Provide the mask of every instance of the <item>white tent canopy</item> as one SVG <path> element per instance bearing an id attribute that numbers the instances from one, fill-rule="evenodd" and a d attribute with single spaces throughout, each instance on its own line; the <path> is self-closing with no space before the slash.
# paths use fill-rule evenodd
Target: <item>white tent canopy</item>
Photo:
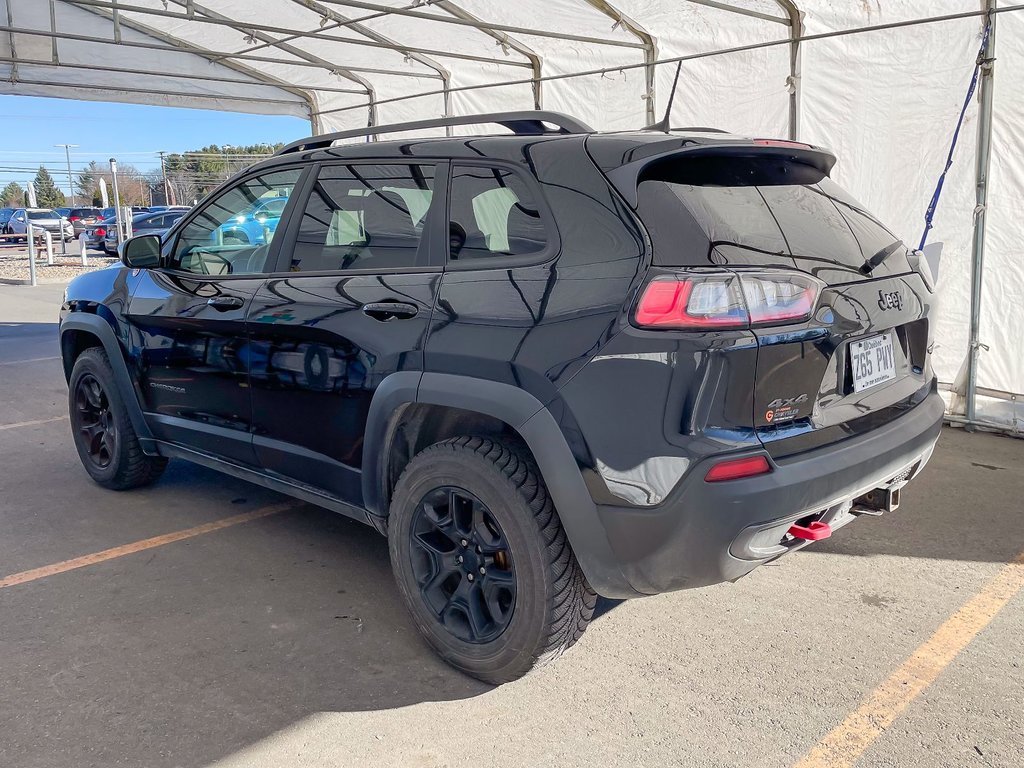
<path id="1" fill-rule="evenodd" d="M 833 176 L 915 247 L 971 77 L 986 20 L 997 19 L 999 46 L 994 91 L 982 87 L 994 108 L 990 131 L 977 94 L 970 104 L 929 241 L 943 243 L 934 357 L 938 378 L 963 392 L 976 384 L 977 398 L 967 397 L 968 416 L 1024 432 L 1024 268 L 1015 209 L 1024 196 L 1024 45 L 1024 6 L 1005 6 L 992 16 L 983 15 L 992 0 L 380 0 L 0 0 L 0 93 L 101 100 L 300 116 L 309 119 L 314 133 L 441 116 L 537 108 L 567 112 L 600 129 L 638 128 L 663 113 L 679 57 L 683 60 L 672 125 L 707 125 L 755 136 L 786 136 L 832 148 L 840 159 Z M 972 344 L 972 266 L 981 264 L 973 243 L 977 222 L 984 236 L 973 377 L 966 366 Z M 992 136 L 987 208 L 976 217 L 976 159 L 987 154 L 977 138 Z M 964 398 L 953 397 L 953 409 L 964 409 Z"/>

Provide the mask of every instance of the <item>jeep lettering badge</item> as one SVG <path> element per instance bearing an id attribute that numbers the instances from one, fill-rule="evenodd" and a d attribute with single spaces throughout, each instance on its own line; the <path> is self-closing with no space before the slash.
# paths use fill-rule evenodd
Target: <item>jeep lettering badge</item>
<path id="1" fill-rule="evenodd" d="M 880 290 L 879 295 L 878 306 L 883 310 L 887 310 L 893 308 L 901 310 L 903 306 L 903 301 L 902 294 L 898 290 L 886 292 Z"/>

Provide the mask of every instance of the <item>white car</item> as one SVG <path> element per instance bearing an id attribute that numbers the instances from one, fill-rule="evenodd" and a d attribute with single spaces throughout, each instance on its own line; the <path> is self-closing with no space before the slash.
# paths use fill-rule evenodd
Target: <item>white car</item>
<path id="1" fill-rule="evenodd" d="M 68 220 L 62 220 L 59 214 L 51 209 L 28 209 L 22 208 L 14 211 L 6 225 L 7 233 L 15 235 L 27 235 L 29 223 L 33 227 L 50 232 L 53 236 L 58 237 L 62 234 L 65 241 L 71 241 L 75 237 L 73 225 Z"/>

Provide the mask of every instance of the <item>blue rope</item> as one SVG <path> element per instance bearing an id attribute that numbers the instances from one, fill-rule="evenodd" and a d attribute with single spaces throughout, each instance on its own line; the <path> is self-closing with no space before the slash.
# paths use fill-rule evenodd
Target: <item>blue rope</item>
<path id="1" fill-rule="evenodd" d="M 944 169 L 939 178 L 932 197 L 925 214 L 925 227 L 918 247 L 918 251 L 924 248 L 929 232 L 933 226 L 933 219 L 941 194 L 946 176 L 952 165 L 954 152 L 966 113 L 976 89 L 982 65 L 985 63 L 985 54 L 992 24 L 990 18 L 986 23 L 983 33 L 981 45 L 971 81 L 955 129 Z"/>

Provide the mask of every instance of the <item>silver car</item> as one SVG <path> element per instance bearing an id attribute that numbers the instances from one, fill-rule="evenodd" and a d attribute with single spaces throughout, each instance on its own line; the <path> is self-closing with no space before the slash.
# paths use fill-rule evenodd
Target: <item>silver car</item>
<path id="1" fill-rule="evenodd" d="M 132 221 L 132 235 L 151 234 L 161 235 L 166 231 L 183 216 L 187 213 L 188 209 L 182 210 L 169 210 L 152 213 L 144 213 L 133 216 Z M 108 254 L 117 254 L 117 236 L 116 223 L 110 220 L 101 246 Z"/>
<path id="2" fill-rule="evenodd" d="M 65 241 L 73 240 L 75 235 L 73 225 L 52 209 L 22 208 L 16 209 L 7 223 L 8 234 L 19 235 L 27 235 L 29 225 L 35 228 L 46 230 L 56 237 L 63 236 Z"/>

